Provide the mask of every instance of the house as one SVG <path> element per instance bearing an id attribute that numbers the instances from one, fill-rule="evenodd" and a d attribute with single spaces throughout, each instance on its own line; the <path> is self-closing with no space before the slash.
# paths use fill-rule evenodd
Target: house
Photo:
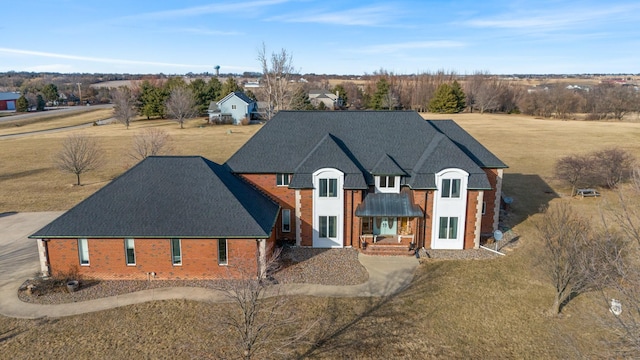
<path id="1" fill-rule="evenodd" d="M 37 239 L 42 274 L 58 275 L 76 271 L 83 277 L 105 279 L 201 279 L 258 275 L 275 243 L 274 224 L 279 213 L 279 206 L 247 183 L 234 175 L 226 167 L 197 156 L 147 158 L 31 236 Z"/>
<path id="2" fill-rule="evenodd" d="M 425 120 L 415 111 L 356 111 L 350 112 L 280 111 L 222 166 L 198 156 L 176 157 L 149 157 L 30 237 L 38 239 L 42 273 L 57 275 L 77 269 L 84 276 L 105 279 L 208 279 L 229 276 L 262 276 L 267 259 L 277 241 L 288 241 L 304 247 L 329 248 L 353 247 L 367 251 L 381 246 L 392 247 L 406 253 L 421 247 L 435 249 L 478 249 L 482 238 L 497 230 L 503 173 L 507 166 L 452 120 Z"/>
<path id="3" fill-rule="evenodd" d="M 310 90 L 308 95 L 311 103 L 314 107 L 318 107 L 318 105 L 322 102 L 327 109 L 334 109 L 339 108 L 343 106 L 343 101 L 338 92 L 335 94 L 325 90 Z"/>
<path id="4" fill-rule="evenodd" d="M 225 117 L 232 118 L 235 125 L 240 124 L 243 119 L 251 120 L 252 114 L 257 113 L 257 102 L 251 99 L 242 92 L 238 91 L 229 94 L 217 102 L 211 102 L 208 109 L 209 119 L 209 123 L 220 122 Z"/>
<path id="5" fill-rule="evenodd" d="M 507 166 L 452 120 L 426 121 L 416 112 L 390 111 L 365 111 L 345 112 L 281 111 L 228 160 L 227 164 L 232 171 L 263 191 L 280 204 L 281 210 L 275 229 L 276 239 L 294 241 L 296 245 L 322 248 L 363 247 L 384 242 L 410 248 L 422 247 L 436 249 L 467 249 L 479 247 L 482 236 L 489 236 L 498 226 L 503 170 Z"/>
<path id="6" fill-rule="evenodd" d="M 16 103 L 17 99 L 21 96 L 19 93 L 15 92 L 0 92 L 0 110 L 16 110 Z"/>

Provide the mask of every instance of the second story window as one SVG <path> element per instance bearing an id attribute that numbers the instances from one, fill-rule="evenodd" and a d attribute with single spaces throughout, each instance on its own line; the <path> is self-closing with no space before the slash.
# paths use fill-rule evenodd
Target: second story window
<path id="1" fill-rule="evenodd" d="M 236 109 L 236 105 L 232 105 L 232 109 Z"/>
<path id="2" fill-rule="evenodd" d="M 395 186 L 395 176 L 380 176 L 380 188 L 394 188 Z"/>
<path id="3" fill-rule="evenodd" d="M 337 179 L 319 179 L 319 197 L 337 197 Z"/>
<path id="4" fill-rule="evenodd" d="M 442 179 L 442 198 L 460 198 L 460 189 L 461 179 Z"/>
<path id="5" fill-rule="evenodd" d="M 279 174 L 276 174 L 276 178 L 277 186 L 288 186 L 290 182 L 290 174 L 281 173 L 277 173 Z"/>

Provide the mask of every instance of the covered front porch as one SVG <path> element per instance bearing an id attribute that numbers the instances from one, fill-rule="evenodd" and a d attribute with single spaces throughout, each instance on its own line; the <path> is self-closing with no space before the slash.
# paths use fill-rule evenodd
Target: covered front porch
<path id="1" fill-rule="evenodd" d="M 375 194 L 368 194 L 364 200 L 355 211 L 355 215 L 361 218 L 360 241 L 360 249 L 369 253 L 385 253 L 382 255 L 398 255 L 413 254 L 416 248 L 416 233 L 423 215 L 422 211 L 417 205 L 413 204 L 406 193 L 379 193 Z"/>

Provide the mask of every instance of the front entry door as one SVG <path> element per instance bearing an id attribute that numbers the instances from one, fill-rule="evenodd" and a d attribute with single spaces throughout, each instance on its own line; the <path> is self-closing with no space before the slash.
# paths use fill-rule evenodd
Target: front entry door
<path id="1" fill-rule="evenodd" d="M 374 232 L 378 235 L 397 235 L 397 223 L 396 218 L 392 217 L 379 217 L 381 218 L 376 218 L 375 225 L 376 228 Z"/>

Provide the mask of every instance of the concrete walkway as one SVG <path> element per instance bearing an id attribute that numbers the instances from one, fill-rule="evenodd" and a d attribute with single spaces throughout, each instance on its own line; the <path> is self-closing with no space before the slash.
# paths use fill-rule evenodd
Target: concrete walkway
<path id="1" fill-rule="evenodd" d="M 39 268 L 36 242 L 28 236 L 61 214 L 59 211 L 48 213 L 32 213 L 0 214 L 0 314 L 10 317 L 22 318 L 61 317 L 93 312 L 134 304 L 158 300 L 183 299 L 207 302 L 224 302 L 228 300 L 221 292 L 210 289 L 187 287 L 157 288 L 121 295 L 87 301 L 53 305 L 45 305 L 25 303 L 18 299 L 17 291 L 20 285 L 28 278 L 33 276 Z M 368 281 L 360 285 L 342 286 L 306 284 L 291 284 L 281 285 L 280 294 L 328 297 L 363 297 L 391 295 L 410 285 L 419 262 L 415 257 L 389 257 L 371 256 L 359 254 L 358 259 L 369 273 Z"/>

